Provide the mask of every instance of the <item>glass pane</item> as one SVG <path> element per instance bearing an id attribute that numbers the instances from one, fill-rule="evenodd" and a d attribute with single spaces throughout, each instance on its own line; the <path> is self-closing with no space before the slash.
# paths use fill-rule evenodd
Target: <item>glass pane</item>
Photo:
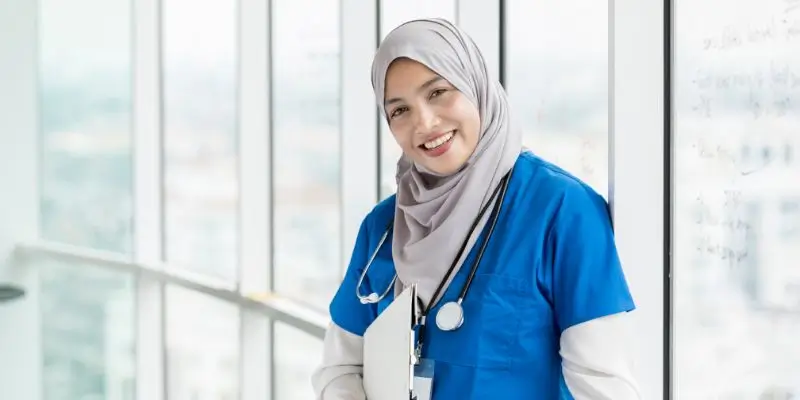
<path id="1" fill-rule="evenodd" d="M 231 280 L 237 278 L 237 212 L 238 208 L 237 161 L 237 6 L 236 0 L 163 0 L 164 166 L 164 182 L 166 237 L 166 257 L 170 265 L 180 265 L 208 274 Z"/>
<path id="2" fill-rule="evenodd" d="M 102 250 L 129 253 L 132 241 L 131 112 L 131 9 L 129 0 L 76 0 L 72 1 L 42 0 L 39 7 L 39 58 L 41 157 L 41 229 L 43 238 Z"/>
<path id="3" fill-rule="evenodd" d="M 540 156 L 558 165 L 589 184 L 599 193 L 607 197 L 608 181 L 608 2 L 591 0 L 540 1 L 518 0 L 507 0 L 506 86 L 513 112 L 524 131 L 524 145 Z"/>
<path id="4" fill-rule="evenodd" d="M 135 400 L 136 363 L 135 342 L 136 319 L 135 312 L 135 280 L 130 276 L 85 265 L 43 262 L 36 266 L 40 272 L 41 288 L 42 357 L 43 399 L 48 400 L 101 399 L 108 400 Z"/>
<path id="5" fill-rule="evenodd" d="M 273 109 L 274 211 L 273 220 L 275 225 L 274 270 L 275 287 L 280 293 L 308 303 L 321 309 L 326 308 L 340 280 L 341 262 L 340 168 L 340 69 L 339 2 L 335 0 L 278 0 L 273 3 Z"/>
<path id="6" fill-rule="evenodd" d="M 383 38 L 396 27 L 403 23 L 414 19 L 425 18 L 443 18 L 456 23 L 456 0 L 385 0 L 380 3 L 380 18 L 381 38 Z"/>
<path id="7" fill-rule="evenodd" d="M 314 394 L 310 384 L 311 375 L 322 358 L 323 344 L 321 340 L 286 324 L 276 322 L 274 330 L 274 350 L 276 399 L 285 400 L 305 400 L 314 398 Z"/>
<path id="8" fill-rule="evenodd" d="M 674 387 L 675 399 L 788 399 L 800 396 L 800 347 L 797 340 L 800 327 L 800 209 L 800 170 L 797 155 L 800 150 L 800 9 L 796 3 L 782 0 L 702 1 L 675 1 L 675 31 L 674 220 Z"/>
<path id="9" fill-rule="evenodd" d="M 456 23 L 456 0 L 386 0 L 381 2 L 380 17 L 381 38 L 383 38 L 395 28 L 403 23 L 414 19 L 440 17 Z M 396 183 L 395 178 L 397 161 L 402 154 L 401 148 L 397 144 L 393 137 L 384 117 L 379 114 L 380 126 L 379 136 L 381 151 L 380 158 L 380 194 L 383 199 L 396 191 Z"/>
<path id="10" fill-rule="evenodd" d="M 233 305 L 204 294 L 177 287 L 168 286 L 165 294 L 166 316 L 166 347 L 168 399 L 173 400 L 239 400 L 240 363 L 239 351 L 240 343 L 240 318 L 239 309 Z"/>

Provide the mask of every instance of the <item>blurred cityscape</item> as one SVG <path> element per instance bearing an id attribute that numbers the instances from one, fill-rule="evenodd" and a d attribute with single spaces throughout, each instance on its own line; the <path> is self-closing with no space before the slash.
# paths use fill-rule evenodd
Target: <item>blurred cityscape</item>
<path id="1" fill-rule="evenodd" d="M 800 15 L 781 1 L 695 2 L 675 1 L 673 248 L 673 386 L 676 399 L 787 399 L 800 397 L 800 149 Z M 132 252 L 132 220 L 131 7 L 128 1 L 77 0 L 67 3 L 43 0 L 40 9 L 42 176 L 42 233 L 49 239 L 121 253 Z M 342 271 L 340 233 L 340 85 L 338 1 L 275 1 L 273 34 L 274 284 L 278 292 L 324 310 L 338 283 Z M 236 281 L 238 208 L 236 92 L 236 2 L 168 0 L 164 1 L 164 171 L 165 257 L 169 264 Z M 506 84 L 513 110 L 526 132 L 525 142 L 533 151 L 567 168 L 607 197 L 609 185 L 608 23 L 606 3 L 584 0 L 545 2 L 508 0 Z M 45 394 L 46 400 L 135 399 L 135 282 L 129 277 L 94 269 L 89 265 L 59 265 L 42 269 Z M 239 311 L 235 306 L 170 286 L 166 294 L 168 392 L 171 400 L 235 400 L 239 389 Z M 321 342 L 278 323 L 274 335 L 278 399 L 311 399 L 308 376 L 321 355 Z M 417 7 L 391 0 L 382 9 L 385 29 L 418 15 L 455 18 L 455 1 L 413 1 Z M 385 126 L 381 135 L 381 190 L 386 196 L 394 191 L 394 164 L 400 152 Z M 89 9 L 105 16 L 99 19 L 77 11 Z"/>

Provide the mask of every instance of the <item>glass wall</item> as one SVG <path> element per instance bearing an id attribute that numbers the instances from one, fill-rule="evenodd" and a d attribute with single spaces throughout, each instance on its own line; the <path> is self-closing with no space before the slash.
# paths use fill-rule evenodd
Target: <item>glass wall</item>
<path id="1" fill-rule="evenodd" d="M 132 122 L 131 8 L 128 0 L 78 0 L 68 3 L 55 0 L 41 0 L 39 8 L 39 90 L 41 157 L 41 231 L 45 238 L 70 244 L 123 253 L 130 253 L 132 237 L 132 197 L 131 126 Z M 97 18 L 86 12 L 92 9 L 104 18 Z"/>
<path id="2" fill-rule="evenodd" d="M 136 380 L 135 303 L 135 282 L 132 276 L 122 273 L 116 273 L 92 265 L 43 261 L 35 266 L 41 270 L 40 278 L 41 290 L 42 380 L 43 400 L 93 399 L 134 400 Z"/>
<path id="3" fill-rule="evenodd" d="M 132 134 L 131 3 L 126 0 L 78 0 L 69 2 L 42 0 L 39 4 L 39 33 L 38 56 L 40 151 L 40 228 L 43 238 L 72 245 L 127 254 L 131 252 L 133 228 L 132 219 Z M 135 398 L 135 281 L 129 274 L 115 273 L 82 263 L 37 262 L 35 266 L 40 272 L 40 303 L 42 359 L 42 398 L 46 400 L 93 399 L 131 400 Z M 85 10 L 91 10 L 102 18 L 95 17 Z"/>
<path id="4" fill-rule="evenodd" d="M 323 348 L 322 343 L 319 339 L 288 325 L 277 322 L 274 325 L 274 338 L 275 386 L 275 399 L 286 400 L 302 400 L 313 399 L 314 395 L 310 383 L 310 377 L 319 362 Z"/>
<path id="5" fill-rule="evenodd" d="M 597 192 L 607 197 L 609 179 L 608 78 L 608 1 L 587 0 L 546 1 L 506 0 L 506 78 L 504 83 L 514 115 L 524 130 L 523 144 L 539 156 L 560 166 L 592 186 Z"/>
<path id="6" fill-rule="evenodd" d="M 272 11 L 272 75 L 273 187 L 274 255 L 274 283 L 276 291 L 322 310 L 326 309 L 341 276 L 341 232 L 340 177 L 341 99 L 339 17 L 339 0 L 274 0 Z"/>
<path id="7" fill-rule="evenodd" d="M 239 309 L 234 305 L 206 295 L 177 287 L 167 286 L 165 298 L 165 320 L 167 324 L 165 346 L 166 355 L 167 399 L 237 400 L 239 395 L 240 338 L 239 329 Z"/>
<path id="8" fill-rule="evenodd" d="M 729 2 L 722 0 L 697 1 L 675 1 L 674 162 L 674 348 L 674 398 L 763 399 L 789 399 L 800 395 L 800 348 L 797 344 L 800 327 L 800 229 L 800 164 L 796 155 L 800 152 L 800 51 L 800 14 L 797 3 L 782 0 Z"/>
<path id="9" fill-rule="evenodd" d="M 169 264 L 233 281 L 237 278 L 237 213 L 238 207 L 237 136 L 237 0 L 163 0 L 162 4 L 163 60 L 163 194 L 164 200 L 165 258 Z"/>
<path id="10" fill-rule="evenodd" d="M 167 265 L 231 281 L 238 280 L 238 184 L 237 105 L 238 9 L 236 0 L 163 0 L 162 5 L 163 159 L 164 255 Z M 164 296 L 167 399 L 197 399 L 236 400 L 239 393 L 239 308 L 208 296 L 168 285 Z"/>

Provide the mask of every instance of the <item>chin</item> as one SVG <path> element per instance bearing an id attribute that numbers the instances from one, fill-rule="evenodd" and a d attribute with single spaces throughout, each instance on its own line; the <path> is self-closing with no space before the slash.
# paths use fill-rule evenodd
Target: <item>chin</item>
<path id="1" fill-rule="evenodd" d="M 464 164 L 464 163 L 457 160 L 441 160 L 441 162 L 429 163 L 425 166 L 429 169 L 439 174 L 444 176 L 451 175 L 459 171 Z"/>

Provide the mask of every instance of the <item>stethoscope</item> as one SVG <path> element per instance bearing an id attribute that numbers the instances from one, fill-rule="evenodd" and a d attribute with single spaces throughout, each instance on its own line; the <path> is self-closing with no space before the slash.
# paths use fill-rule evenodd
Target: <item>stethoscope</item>
<path id="1" fill-rule="evenodd" d="M 467 294 L 484 252 L 494 230 L 510 179 L 511 171 L 502 178 L 500 183 L 493 192 L 489 200 L 482 208 L 472 224 L 469 231 L 450 267 L 438 286 L 432 297 L 432 301 L 425 308 L 419 319 L 418 341 L 424 337 L 425 321 L 427 316 L 451 275 L 463 253 L 470 237 L 490 205 L 495 201 L 495 206 L 490 217 L 489 229 L 476 257 L 471 266 L 469 274 L 456 300 L 448 302 L 442 305 L 436 314 L 435 322 L 438 328 L 444 331 L 453 331 L 461 327 L 464 321 L 464 314 L 462 304 L 464 299 Z M 361 274 L 356 287 L 356 295 L 362 304 L 375 304 L 382 300 L 392 290 L 397 279 L 396 273 L 387 288 L 380 294 L 373 292 L 365 296 L 361 294 L 360 289 L 362 282 L 381 247 L 387 238 L 392 226 L 390 223 L 368 261 L 364 270 Z"/>

